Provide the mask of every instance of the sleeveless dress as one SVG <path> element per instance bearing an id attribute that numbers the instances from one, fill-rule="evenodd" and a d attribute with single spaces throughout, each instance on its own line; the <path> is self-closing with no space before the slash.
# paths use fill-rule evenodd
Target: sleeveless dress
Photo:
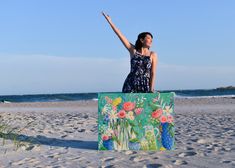
<path id="1" fill-rule="evenodd" d="M 131 66 L 131 70 L 124 82 L 122 90 L 123 93 L 151 93 L 150 81 L 151 73 L 151 61 L 150 56 L 144 56 L 137 52 L 135 52 L 131 57 L 131 62 L 130 60 Z"/>

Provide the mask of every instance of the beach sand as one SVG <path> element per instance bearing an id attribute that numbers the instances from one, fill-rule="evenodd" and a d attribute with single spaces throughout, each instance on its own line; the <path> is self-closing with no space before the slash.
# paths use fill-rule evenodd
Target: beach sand
<path id="1" fill-rule="evenodd" d="M 17 149 L 12 140 L 14 135 L 8 136 L 3 146 L 3 139 L 0 137 L 0 167 L 41 167 L 45 168 L 54 167 L 133 167 L 137 168 L 140 167 L 191 167 L 235 167 L 235 98 L 223 98 L 175 98 L 176 149 L 173 151 L 162 151 L 158 152 L 152 151 L 97 151 L 98 143 L 98 134 L 97 119 L 98 115 L 97 108 L 97 101 L 82 101 L 26 103 L 0 103 L 0 122 L 8 125 L 15 129 L 19 139 L 23 141 L 25 145 L 21 146 Z"/>

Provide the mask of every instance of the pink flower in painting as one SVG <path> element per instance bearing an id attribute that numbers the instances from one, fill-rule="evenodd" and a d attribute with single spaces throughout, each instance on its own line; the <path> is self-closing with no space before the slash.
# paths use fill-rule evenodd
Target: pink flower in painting
<path id="1" fill-rule="evenodd" d="M 173 118 L 170 114 L 167 118 L 167 122 L 170 123 L 174 122 L 173 121 Z"/>
<path id="2" fill-rule="evenodd" d="M 163 111 L 162 109 L 157 109 L 159 110 L 155 110 L 152 114 L 153 119 L 154 118 L 158 118 L 162 115 Z"/>
<path id="3" fill-rule="evenodd" d="M 116 106 L 112 106 L 112 108 L 115 112 L 117 109 L 117 107 Z"/>
<path id="4" fill-rule="evenodd" d="M 120 110 L 117 115 L 118 115 L 119 118 L 125 118 L 126 116 L 126 112 L 124 110 Z"/>
<path id="5" fill-rule="evenodd" d="M 134 109 L 135 107 L 135 103 L 129 102 L 125 102 L 123 105 L 123 109 L 126 111 L 130 111 Z"/>
<path id="6" fill-rule="evenodd" d="M 102 140 L 104 141 L 109 139 L 109 136 L 107 135 L 103 135 Z"/>
<path id="7" fill-rule="evenodd" d="M 137 115 L 141 114 L 141 113 L 143 110 L 143 108 L 137 108 L 136 107 L 135 112 Z"/>
<path id="8" fill-rule="evenodd" d="M 105 99 L 109 105 L 110 104 L 112 103 L 112 99 L 107 96 L 105 96 Z"/>
<path id="9" fill-rule="evenodd" d="M 158 101 L 158 97 L 157 97 L 153 99 L 153 101 L 154 103 Z"/>
<path id="10" fill-rule="evenodd" d="M 168 122 L 167 121 L 167 117 L 163 115 L 160 117 L 161 124 L 162 123 Z"/>
<path id="11" fill-rule="evenodd" d="M 118 136 L 118 131 L 117 130 L 113 130 L 113 134 L 116 136 Z"/>

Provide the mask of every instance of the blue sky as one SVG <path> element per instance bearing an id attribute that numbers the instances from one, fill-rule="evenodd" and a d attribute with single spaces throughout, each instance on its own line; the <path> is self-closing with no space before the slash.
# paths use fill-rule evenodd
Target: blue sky
<path id="1" fill-rule="evenodd" d="M 129 40 L 134 43 L 139 32 L 150 31 L 154 35 L 152 50 L 158 53 L 159 61 L 157 68 L 156 85 L 155 90 L 176 89 L 207 89 L 230 85 L 235 85 L 235 24 L 234 20 L 235 14 L 235 0 L 207 0 L 189 1 L 183 0 L 173 1 L 161 1 L 157 0 L 145 1 L 111 1 L 101 0 L 93 1 L 89 0 L 85 1 L 46 0 L 34 1 L 27 0 L 17 1 L 0 1 L 0 69 L 1 73 L 0 84 L 0 95 L 50 93 L 74 93 L 108 91 L 121 91 L 123 83 L 130 70 L 129 56 L 127 51 L 111 29 L 101 14 L 102 10 L 109 14 L 116 25 Z"/>

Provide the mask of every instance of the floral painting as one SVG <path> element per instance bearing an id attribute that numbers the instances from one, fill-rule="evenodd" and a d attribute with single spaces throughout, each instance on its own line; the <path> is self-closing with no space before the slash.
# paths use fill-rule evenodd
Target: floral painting
<path id="1" fill-rule="evenodd" d="M 174 92 L 166 93 L 162 93 L 158 92 L 156 93 L 99 93 L 98 98 L 98 130 L 99 128 L 98 137 L 98 150 L 173 150 L 175 147 L 174 112 Z"/>

